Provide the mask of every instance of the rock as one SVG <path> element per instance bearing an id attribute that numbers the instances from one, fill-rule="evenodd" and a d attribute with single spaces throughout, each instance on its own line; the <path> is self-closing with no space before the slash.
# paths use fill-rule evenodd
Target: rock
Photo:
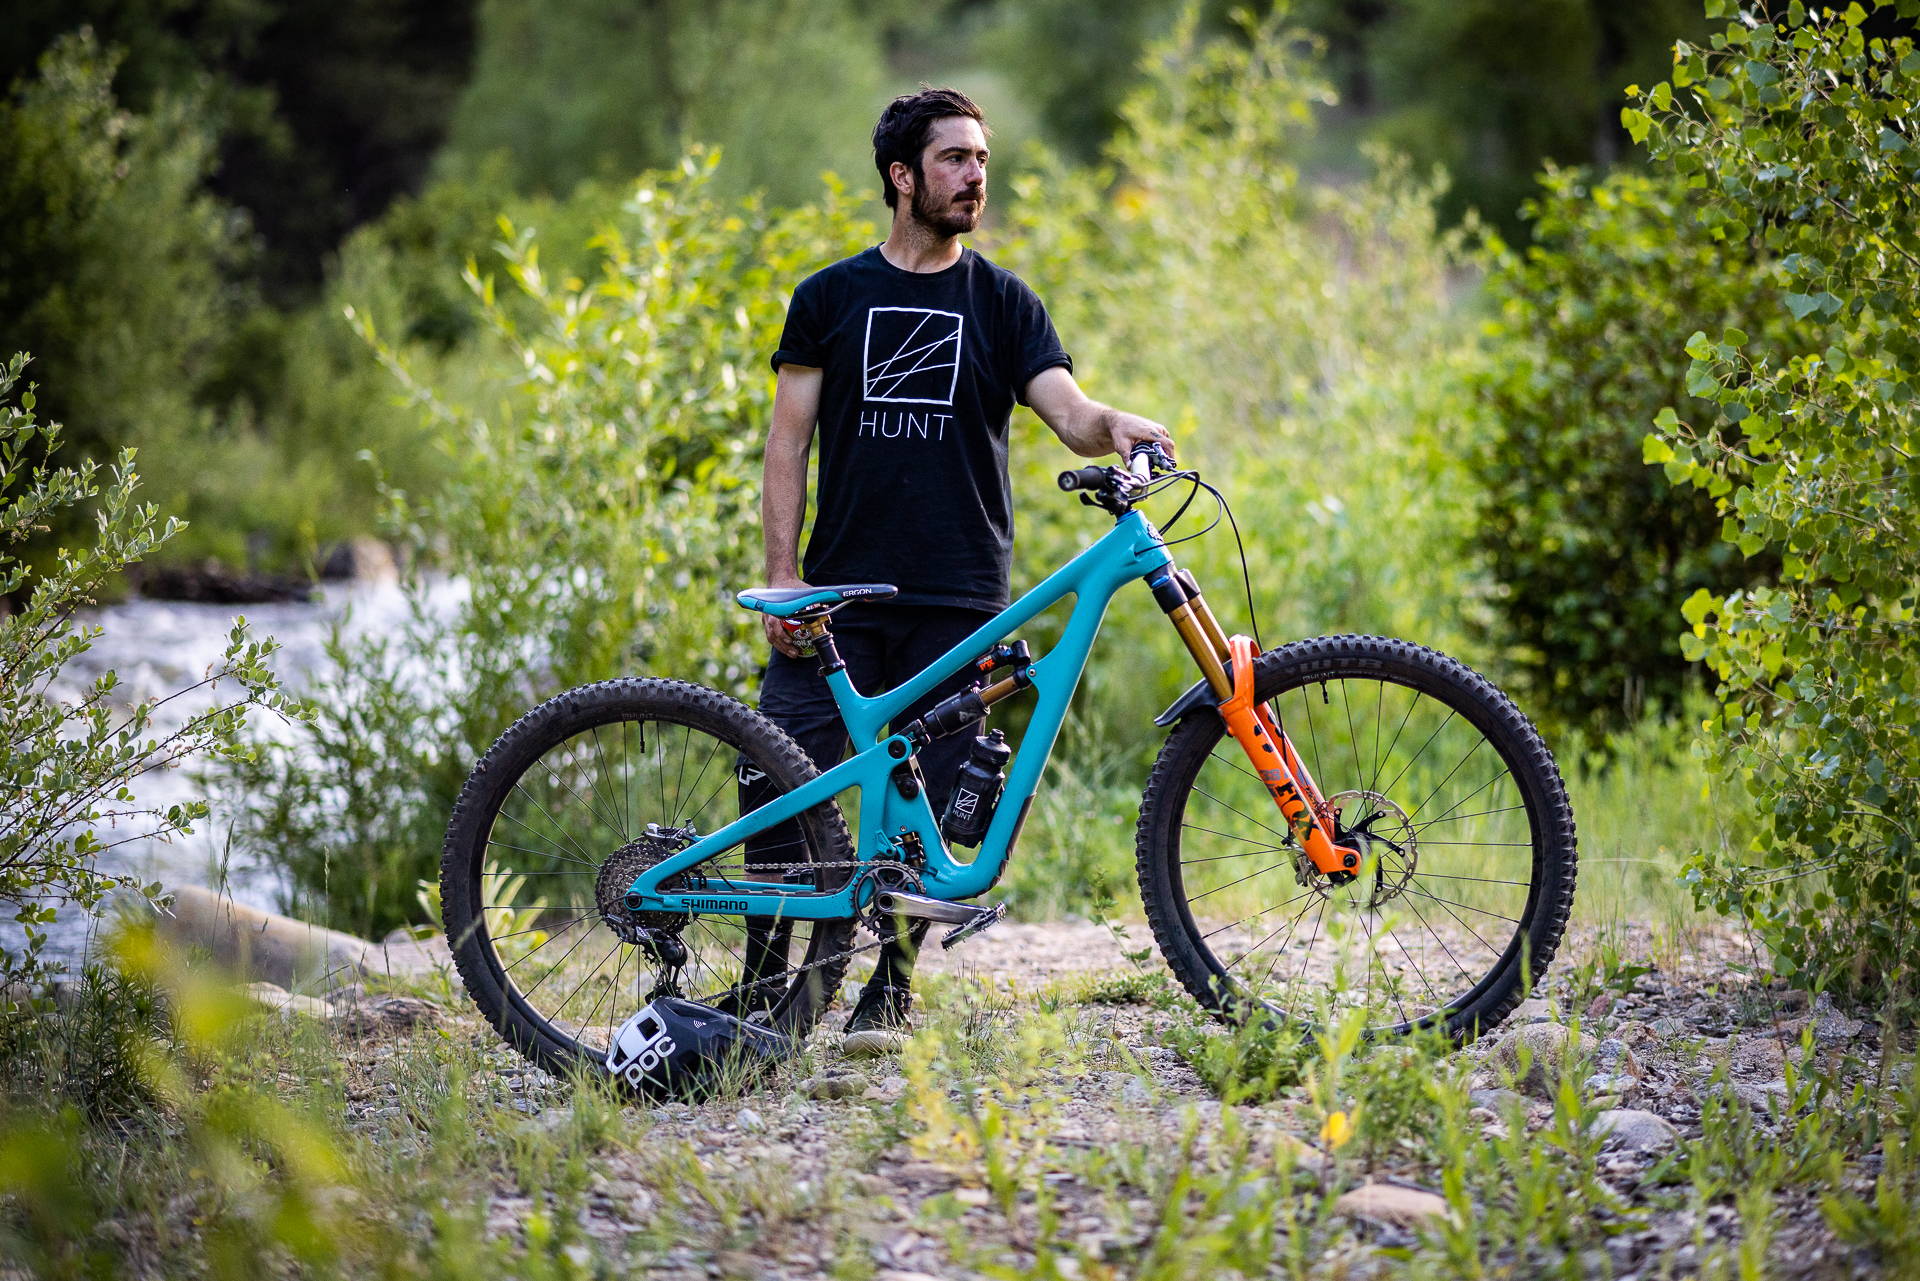
<path id="1" fill-rule="evenodd" d="M 1276 1158 L 1282 1148 L 1291 1153 L 1295 1169 L 1318 1179 L 1324 1175 L 1329 1162 L 1328 1156 L 1317 1147 L 1291 1134 L 1282 1133 L 1276 1136 L 1274 1143 Z"/>
<path id="2" fill-rule="evenodd" d="M 401 996 L 393 996 L 353 1003 L 330 1011 L 335 1024 L 350 1035 L 367 1036 L 383 1032 L 408 1031 L 418 1027 L 437 1025 L 441 1017 L 439 1009 L 430 1002 L 417 998 Z"/>
<path id="3" fill-rule="evenodd" d="M 1823 1045 L 1832 1045 L 1850 1041 L 1864 1030 L 1866 1024 L 1861 1020 L 1849 1017 L 1838 1011 L 1827 994 L 1821 993 L 1815 998 L 1812 1008 L 1813 1030 L 1816 1041 Z"/>
<path id="4" fill-rule="evenodd" d="M 1151 1103 L 1152 1096 L 1146 1085 L 1139 1078 L 1129 1076 L 1119 1092 L 1123 1102 L 1136 1106 L 1144 1106 Z"/>
<path id="5" fill-rule="evenodd" d="M 1529 1024 L 1551 1022 L 1555 1019 L 1555 1011 L 1550 1001 L 1537 997 L 1524 1000 L 1517 1005 L 1509 1019 L 1515 1024 Z"/>
<path id="6" fill-rule="evenodd" d="M 1665 1016 L 1651 1021 L 1647 1026 L 1650 1033 L 1661 1038 L 1673 1038 L 1692 1035 L 1694 1030 L 1693 1024 L 1686 1019 L 1678 1016 Z"/>
<path id="7" fill-rule="evenodd" d="M 1334 1206 L 1334 1212 L 1389 1226 L 1406 1228 L 1449 1213 L 1447 1202 L 1438 1194 L 1392 1184 L 1366 1183 L 1350 1190 L 1338 1198 Z"/>
<path id="8" fill-rule="evenodd" d="M 1496 1115 L 1503 1114 L 1512 1103 L 1518 1102 L 1524 1105 L 1525 1097 L 1517 1092 L 1503 1088 L 1482 1088 L 1469 1091 L 1469 1102 L 1472 1106 L 1483 1108 Z"/>
<path id="9" fill-rule="evenodd" d="M 1233 1188 L 1232 1199 L 1234 1207 L 1243 1209 L 1265 1205 L 1272 1199 L 1272 1184 L 1268 1179 L 1256 1177 L 1239 1183 Z"/>
<path id="10" fill-rule="evenodd" d="M 1612 1036 L 1630 1047 L 1651 1042 L 1655 1040 L 1648 1023 L 1639 1019 L 1623 1019 L 1614 1027 Z"/>
<path id="11" fill-rule="evenodd" d="M 398 578 L 398 566 L 392 548 L 378 539 L 360 536 L 335 544 L 328 552 L 320 566 L 320 577 L 329 580 L 350 579 L 369 582 L 390 582 Z"/>
<path id="12" fill-rule="evenodd" d="M 1610 1037 L 1600 1041 L 1594 1050 L 1595 1065 L 1604 1073 L 1639 1079 L 1645 1074 L 1642 1065 L 1624 1040 L 1617 1037 Z"/>
<path id="13" fill-rule="evenodd" d="M 862 1093 L 861 1097 L 868 1100 L 889 1103 L 897 1101 L 905 1094 L 908 1083 L 904 1076 L 892 1075 L 870 1086 Z"/>
<path id="14" fill-rule="evenodd" d="M 809 1098 L 827 1100 L 849 1098 L 861 1093 L 867 1088 L 866 1078 L 856 1075 L 826 1075 L 802 1080 L 797 1087 L 800 1093 Z"/>
<path id="15" fill-rule="evenodd" d="M 1657 1114 L 1637 1109 L 1612 1109 L 1598 1113 L 1594 1122 L 1596 1132 L 1605 1135 L 1605 1148 L 1638 1151 L 1662 1151 L 1673 1147 L 1678 1141 L 1678 1133 L 1672 1125 Z"/>
<path id="16" fill-rule="evenodd" d="M 151 599 L 220 604 L 239 604 L 280 602 L 304 602 L 312 599 L 316 585 L 304 576 L 263 573 L 237 569 L 210 557 L 196 565 L 139 565 L 133 572 L 141 594 Z"/>
<path id="17" fill-rule="evenodd" d="M 313 997 L 291 993 L 276 984 L 255 981 L 247 986 L 248 995 L 256 1002 L 286 1016 L 299 1015 L 314 1018 L 325 1018 L 332 1013 L 331 1007 L 325 1002 Z"/>
<path id="18" fill-rule="evenodd" d="M 285 986 L 339 987 L 363 975 L 416 976 L 452 967 L 444 938 L 383 945 L 246 906 L 202 887 L 183 886 L 172 889 L 172 908 L 159 916 L 159 931 L 181 943 L 206 946 L 217 960 L 246 976 Z"/>
<path id="19" fill-rule="evenodd" d="M 1587 1018 L 1599 1018 L 1604 1016 L 1612 1009 L 1616 999 L 1612 994 L 1603 992 L 1595 996 L 1588 1004 L 1585 1011 Z"/>
<path id="20" fill-rule="evenodd" d="M 1732 1045 L 1729 1055 L 1729 1065 L 1735 1073 L 1747 1076 L 1777 1077 L 1783 1073 L 1786 1053 L 1779 1038 L 1770 1034 L 1762 1034 L 1741 1039 Z"/>
<path id="21" fill-rule="evenodd" d="M 1522 1091 L 1539 1098 L 1551 1098 L 1564 1064 L 1581 1049 L 1578 1039 L 1566 1026 L 1553 1023 L 1536 1023 L 1517 1028 L 1498 1043 L 1494 1051 L 1494 1061 L 1514 1076 Z"/>
<path id="22" fill-rule="evenodd" d="M 1708 1090 L 1707 1097 L 1721 1096 L 1730 1097 L 1755 1113 L 1767 1113 L 1776 1105 L 1784 1105 L 1789 1097 L 1789 1090 L 1783 1078 L 1759 1083 L 1733 1081 L 1723 1083 Z"/>
<path id="23" fill-rule="evenodd" d="M 1624 1073 L 1616 1074 L 1601 1073 L 1590 1076 L 1582 1083 L 1582 1093 L 1590 1098 L 1611 1097 L 1617 1100 L 1635 1092 L 1640 1084 L 1638 1078 Z"/>
<path id="24" fill-rule="evenodd" d="M 750 1107 L 744 1107 L 736 1114 L 735 1123 L 741 1130 L 748 1132 L 757 1132 L 766 1129 L 766 1123 L 759 1113 Z"/>

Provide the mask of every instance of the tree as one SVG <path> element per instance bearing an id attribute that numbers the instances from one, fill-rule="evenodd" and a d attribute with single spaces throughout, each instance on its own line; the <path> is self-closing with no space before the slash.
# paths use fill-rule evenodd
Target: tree
<path id="1" fill-rule="evenodd" d="M 1631 132 L 1700 195 L 1699 225 L 1723 243 L 1759 242 L 1774 261 L 1780 308 L 1791 318 L 1792 346 L 1773 356 L 1740 329 L 1691 335 L 1686 390 L 1712 407 L 1704 414 L 1661 411 L 1645 457 L 1712 496 L 1724 517 L 1724 536 L 1745 555 L 1777 554 L 1781 571 L 1759 588 L 1697 591 L 1686 603 L 1685 653 L 1705 660 L 1718 679 L 1718 709 L 1707 725 L 1709 747 L 1741 776 L 1763 822 L 1750 851 L 1702 853 L 1694 870 L 1703 899 L 1745 913 L 1796 980 L 1909 1002 L 1920 953 L 1920 551 L 1920 400 L 1920 52 L 1909 35 L 1871 36 L 1865 7 L 1811 11 L 1798 0 L 1737 13 L 1726 0 L 1710 0 L 1709 13 L 1732 20 L 1707 46 L 1680 45 L 1672 78 L 1639 95 L 1621 115 Z M 1912 22 L 1920 3 L 1881 0 L 1876 13 Z"/>
<path id="2" fill-rule="evenodd" d="M 0 618 L 0 880 L 0 898 L 27 932 L 23 953 L 0 947 L 0 982 L 40 976 L 44 929 L 68 903 L 92 912 L 111 889 L 123 886 L 155 899 L 160 886 L 139 886 L 99 868 L 96 856 L 113 845 L 187 832 L 209 812 L 203 800 L 156 809 L 139 801 L 129 786 L 142 774 L 203 758 L 239 759 L 248 753 L 237 737 L 255 710 L 301 714 L 281 692 L 266 662 L 276 646 L 252 640 L 243 621 L 236 622 L 221 660 L 189 689 L 116 707 L 118 678 L 110 671 L 95 679 L 77 701 L 65 702 L 48 692 L 67 664 L 90 647 L 101 628 L 76 621 L 75 610 L 92 602 L 104 583 L 175 536 L 181 525 L 132 500 L 138 483 L 129 449 L 108 469 L 89 461 L 67 468 L 32 461 L 58 442 L 59 425 L 38 423 L 34 389 L 16 391 L 28 359 L 15 354 L 0 371 L 0 595 L 20 590 L 28 577 L 13 548 L 63 512 L 93 503 L 94 536 L 84 544 L 60 550 L 19 611 Z M 205 705 L 183 715 L 157 716 L 163 705 L 199 692 Z"/>
<path id="3" fill-rule="evenodd" d="M 62 457 L 107 460 L 124 444 L 164 445 L 195 418 L 197 390 L 215 367 L 216 349 L 237 308 L 226 276 L 243 258 L 243 236 L 230 211 L 204 192 L 214 161 L 215 136 L 199 118 L 197 100 L 161 95 L 146 115 L 125 110 L 111 87 L 121 59 L 84 33 L 61 38 L 42 58 L 36 78 L 16 84 L 0 113 L 0 326 L 10 342 L 35 351 L 54 378 L 42 406 L 47 416 L 75 424 Z"/>
<path id="4" fill-rule="evenodd" d="M 1494 633 L 1542 706 L 1563 723 L 1602 729 L 1630 721 L 1644 709 L 1675 713 L 1701 670 L 1683 657 L 1673 627 L 1673 602 L 1706 585 L 1732 587 L 1778 568 L 1777 557 L 1744 558 L 1720 538 L 1721 518 L 1711 498 L 1644 466 L 1640 446 L 1647 422 L 1668 403 L 1708 408 L 1685 399 L 1684 364 L 1672 349 L 1673 333 L 1746 324 L 1769 350 L 1780 350 L 1790 327 L 1777 305 L 1772 265 L 1744 242 L 1719 241 L 1692 219 L 1700 201 L 1677 179 L 1622 170 L 1602 178 L 1549 167 L 1524 212 L 1533 236 L 1523 249 L 1492 238 L 1487 290 L 1498 315 L 1490 327 L 1491 347 L 1473 382 L 1489 428 L 1467 453 L 1468 468 L 1479 486 L 1471 543 L 1498 583 Z"/>
<path id="5" fill-rule="evenodd" d="M 216 140 L 215 164 L 205 178 L 208 194 L 245 211 L 258 247 L 248 275 L 282 306 L 308 300 L 321 281 L 327 257 L 349 231 L 378 215 L 397 196 L 418 191 L 470 68 L 474 39 L 474 0 L 337 0 L 324 4 L 218 0 L 17 0 L 9 6 L 7 40 L 0 48 L 0 85 L 30 76 L 39 57 L 61 39 L 87 29 L 103 47 L 121 51 L 116 92 L 124 109 L 143 117 L 183 97 L 195 103 L 195 122 Z"/>
<path id="6" fill-rule="evenodd" d="M 787 203 L 813 193 L 823 167 L 854 174 L 868 168 L 863 132 L 884 98 L 879 29 L 843 0 L 828 3 L 664 0 L 589 0 L 558 7 L 531 0 L 484 0 L 474 72 L 455 114 L 442 172 L 468 172 L 489 155 L 503 155 L 514 188 L 563 196 L 588 177 L 623 180 L 643 170 L 669 168 L 690 144 L 718 145 L 729 157 L 721 176 L 736 193 L 758 188 Z"/>

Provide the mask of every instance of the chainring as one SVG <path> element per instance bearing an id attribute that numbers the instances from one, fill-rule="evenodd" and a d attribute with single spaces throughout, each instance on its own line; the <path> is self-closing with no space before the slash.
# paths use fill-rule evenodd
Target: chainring
<path id="1" fill-rule="evenodd" d="M 879 911 L 874 905 L 881 892 L 923 893 L 923 883 L 915 869 L 904 863 L 891 860 L 875 860 L 862 866 L 854 888 L 853 902 L 868 904 L 859 910 L 859 924 L 872 936 L 884 942 L 894 939 L 898 932 L 897 917 Z"/>

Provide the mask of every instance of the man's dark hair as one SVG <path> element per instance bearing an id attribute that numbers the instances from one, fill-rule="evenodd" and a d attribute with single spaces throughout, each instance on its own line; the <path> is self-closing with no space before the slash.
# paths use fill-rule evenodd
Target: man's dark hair
<path id="1" fill-rule="evenodd" d="M 898 161 L 910 166 L 918 179 L 923 176 L 920 160 L 935 122 L 943 118 L 958 116 L 970 118 L 980 123 L 982 130 L 990 136 L 983 112 L 966 94 L 951 88 L 935 88 L 923 84 L 919 92 L 896 97 L 883 111 L 873 131 L 874 161 L 883 183 L 883 197 L 890 208 L 896 205 L 897 194 L 890 176 L 890 166 Z"/>

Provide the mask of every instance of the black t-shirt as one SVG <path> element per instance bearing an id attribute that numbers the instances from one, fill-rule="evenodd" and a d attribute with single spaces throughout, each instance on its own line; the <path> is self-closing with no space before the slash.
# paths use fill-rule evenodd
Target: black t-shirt
<path id="1" fill-rule="evenodd" d="M 1033 376 L 1053 366 L 1072 367 L 1041 302 L 1021 280 L 968 248 L 950 268 L 922 274 L 896 268 L 874 247 L 808 277 L 795 290 L 773 366 L 790 363 L 823 370 L 818 423 L 820 458 L 816 515 L 802 564 L 803 576 L 815 585 L 879 580 L 899 587 L 899 602 L 999 609 L 1007 603 L 1012 537 L 1012 502 L 1006 462 L 1011 409 Z"/>

